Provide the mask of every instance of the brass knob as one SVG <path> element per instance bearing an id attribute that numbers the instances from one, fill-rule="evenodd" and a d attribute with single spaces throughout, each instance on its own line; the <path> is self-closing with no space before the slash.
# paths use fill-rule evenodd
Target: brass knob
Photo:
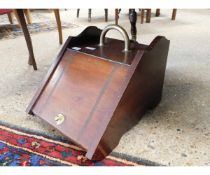
<path id="1" fill-rule="evenodd" d="M 65 118 L 63 114 L 59 114 L 55 116 L 54 120 L 55 120 L 57 125 L 59 125 L 63 123 L 65 119 Z"/>

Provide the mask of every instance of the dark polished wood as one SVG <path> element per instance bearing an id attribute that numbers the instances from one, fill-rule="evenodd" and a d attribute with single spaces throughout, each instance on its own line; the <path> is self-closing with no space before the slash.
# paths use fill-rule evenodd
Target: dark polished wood
<path id="1" fill-rule="evenodd" d="M 159 102 L 161 98 L 169 46 L 169 41 L 165 38 L 160 36 L 155 38 L 150 45 L 144 45 L 136 42 L 132 42 L 128 53 L 122 51 L 124 44 L 121 40 L 106 38 L 105 46 L 101 47 L 98 46 L 101 30 L 95 27 L 88 27 L 79 35 L 75 37 L 69 37 L 53 64 L 27 109 L 27 112 L 40 117 L 56 128 L 71 139 L 75 143 L 85 150 L 87 159 L 101 160 L 106 156 L 117 146 L 122 135 L 134 126 L 148 109 L 154 108 Z M 55 118 L 58 114 L 62 114 L 66 119 L 60 124 L 56 123 Z"/>
<path id="2" fill-rule="evenodd" d="M 37 70 L 37 67 L 34 55 L 32 43 L 31 39 L 27 26 L 24 15 L 24 13 L 23 9 L 17 9 L 13 10 L 22 29 L 23 33 L 24 34 L 28 49 L 29 53 L 29 57 L 28 64 L 33 66 L 34 70 Z"/>
<path id="3" fill-rule="evenodd" d="M 137 14 L 135 10 L 136 9 L 129 9 L 129 18 L 131 25 L 131 32 L 132 40 L 135 41 L 136 41 L 137 33 L 136 24 L 137 18 Z"/>
<path id="4" fill-rule="evenodd" d="M 17 20 L 21 27 L 25 38 L 29 53 L 29 55 L 28 64 L 33 66 L 34 70 L 37 70 L 37 67 L 34 55 L 32 43 L 29 31 L 28 30 L 24 14 L 25 11 L 28 23 L 32 23 L 31 20 L 30 13 L 29 15 L 29 10 L 25 9 L 14 9 L 13 11 L 17 19 Z M 62 32 L 62 28 L 61 23 L 59 9 L 55 9 L 53 10 L 55 15 L 59 35 L 59 43 L 62 44 L 63 40 Z"/>

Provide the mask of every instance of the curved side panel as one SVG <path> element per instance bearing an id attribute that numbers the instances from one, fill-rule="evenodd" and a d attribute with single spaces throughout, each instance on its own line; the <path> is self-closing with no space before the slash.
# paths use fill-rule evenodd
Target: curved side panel
<path id="1" fill-rule="evenodd" d="M 68 44 L 68 48 L 70 48 L 72 46 L 80 46 L 84 44 L 99 44 L 100 37 L 102 30 L 94 26 L 90 26 L 88 27 L 82 32 L 78 35 L 74 37 L 72 37 L 72 39 L 70 43 Z"/>
<path id="2" fill-rule="evenodd" d="M 138 123 L 145 112 L 149 109 L 151 109 L 157 106 L 161 99 L 166 66 L 167 59 L 169 47 L 169 41 L 165 37 L 157 36 L 147 48 L 141 58 L 125 92 L 124 93 L 106 130 L 101 140 L 99 145 L 95 151 L 93 158 L 98 160 L 102 159 L 112 151 L 118 144 L 120 140 L 124 133 L 125 133 Z"/>

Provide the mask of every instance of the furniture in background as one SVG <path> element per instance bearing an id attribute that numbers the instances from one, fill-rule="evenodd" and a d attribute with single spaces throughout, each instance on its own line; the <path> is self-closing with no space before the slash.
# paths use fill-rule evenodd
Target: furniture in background
<path id="1" fill-rule="evenodd" d="M 144 22 L 145 12 L 146 10 L 146 22 L 149 23 L 150 23 L 151 19 L 151 9 L 139 9 L 140 11 L 141 21 L 140 19 L 142 25 Z"/>
<path id="2" fill-rule="evenodd" d="M 37 67 L 36 62 L 34 56 L 31 40 L 29 32 L 27 28 L 26 21 L 25 22 L 24 10 L 26 13 L 27 11 L 26 16 L 29 15 L 29 11 L 25 10 L 17 9 L 13 10 L 9 9 L 0 9 L 0 13 L 1 15 L 6 14 L 8 15 L 9 20 L 12 25 L 13 23 L 12 14 L 13 12 L 16 17 L 18 22 L 22 29 L 27 45 L 29 53 L 29 59 L 28 61 L 29 65 L 33 65 L 34 70 L 37 70 Z M 31 22 L 31 18 L 28 16 L 27 18 L 28 22 Z"/>
<path id="3" fill-rule="evenodd" d="M 119 13 L 120 13 L 119 10 L 120 9 L 115 9 L 115 24 L 118 25 Z"/>
<path id="4" fill-rule="evenodd" d="M 10 23 L 13 24 L 12 14 L 12 10 L 8 9 L 0 9 L 0 15 L 5 15 L 5 13 L 8 17 Z"/>
<path id="5" fill-rule="evenodd" d="M 176 19 L 177 9 L 173 9 L 172 12 L 171 20 L 175 20 Z M 156 15 L 157 17 L 160 16 L 160 9 L 156 9 Z"/>
<path id="6" fill-rule="evenodd" d="M 115 24 L 118 25 L 119 15 L 119 14 L 121 10 L 122 9 L 115 9 Z"/>
<path id="7" fill-rule="evenodd" d="M 88 159 L 97 160 L 101 160 L 111 152 L 118 144 L 122 136 L 129 130 L 138 123 L 144 113 L 149 109 L 153 109 L 159 102 L 161 98 L 169 46 L 169 40 L 162 36 L 158 36 L 152 41 L 150 45 L 139 44 L 138 42 L 130 42 L 127 32 L 121 26 L 111 24 L 105 27 L 103 31 L 94 26 L 87 27 L 82 33 L 77 36 L 69 36 L 62 49 L 45 77 L 26 111 L 30 114 L 38 116 L 60 131 L 81 148 L 86 153 L 82 160 Z M 105 35 L 110 30 L 117 30 L 122 34 L 124 41 L 112 38 L 107 38 L 105 43 Z M 78 48 L 80 52 L 75 52 Z M 131 10 L 130 14 L 134 13 Z"/>
<path id="8" fill-rule="evenodd" d="M 129 18 L 131 26 L 131 39 L 134 41 L 136 41 L 136 32 L 137 32 L 136 28 L 137 14 L 135 10 L 136 9 L 129 9 Z M 121 10 L 122 9 L 115 9 L 115 24 L 118 25 L 119 15 L 119 14 Z"/>
<path id="9" fill-rule="evenodd" d="M 137 14 L 135 10 L 136 9 L 129 9 L 129 18 L 131 26 L 131 37 L 133 38 L 130 38 L 134 41 L 136 41 L 137 30 L 136 25 L 137 18 Z"/>
<path id="10" fill-rule="evenodd" d="M 9 18 L 9 20 L 11 24 L 13 23 L 12 16 L 11 17 L 12 11 L 16 17 L 19 24 L 23 32 L 26 42 L 29 54 L 28 64 L 33 66 L 34 70 L 37 70 L 37 67 L 34 55 L 32 43 L 31 39 L 30 34 L 27 27 L 26 20 L 27 20 L 28 23 L 32 23 L 32 22 L 29 9 L 12 9 L 14 10 L 6 9 L 0 9 L 0 15 L 7 14 Z M 58 9 L 55 9 L 53 10 L 55 15 L 58 31 L 59 35 L 59 43 L 62 44 L 63 42 L 62 29 L 61 25 L 60 14 Z M 26 19 L 25 18 L 26 15 Z"/>
<path id="11" fill-rule="evenodd" d="M 29 53 L 29 55 L 28 64 L 33 66 L 34 70 L 37 70 L 37 67 L 33 51 L 33 48 L 31 40 L 30 34 L 28 30 L 24 14 L 24 10 L 22 9 L 14 9 L 13 11 L 22 29 L 27 45 Z"/>
<path id="12" fill-rule="evenodd" d="M 91 22 L 91 19 L 92 9 L 88 9 L 88 21 Z M 108 20 L 108 9 L 104 9 L 105 11 L 105 22 L 109 21 Z M 77 18 L 79 18 L 80 9 L 77 9 Z"/>
<path id="13" fill-rule="evenodd" d="M 137 15 L 135 11 L 135 9 L 129 9 L 129 18 L 131 25 L 131 32 L 132 40 L 134 40 L 135 42 L 136 38 L 136 25 Z M 115 24 L 118 25 L 119 15 L 119 14 L 121 10 L 122 9 L 115 9 Z M 91 19 L 91 9 L 88 9 L 88 20 L 90 23 Z M 107 23 L 108 19 L 108 9 L 105 9 L 105 20 Z M 79 17 L 79 15 L 80 9 L 77 9 L 77 17 Z"/>
<path id="14" fill-rule="evenodd" d="M 146 12 L 146 23 L 150 23 L 151 19 L 151 9 L 140 9 L 141 13 L 141 24 L 145 23 L 144 22 L 145 10 Z M 175 20 L 176 18 L 177 9 L 173 9 L 172 12 L 171 20 Z M 155 17 L 156 15 L 156 17 L 160 16 L 160 9 L 156 9 Z"/>
<path id="15" fill-rule="evenodd" d="M 26 18 L 26 20 L 28 24 L 32 24 L 32 18 L 31 20 L 30 10 L 29 9 L 25 9 L 23 10 Z"/>
<path id="16" fill-rule="evenodd" d="M 10 24 L 13 24 L 13 10 L 11 9 L 0 9 L 0 15 L 2 15 L 7 14 Z M 29 9 L 24 9 L 23 12 L 24 10 L 24 14 L 26 18 L 28 24 L 31 24 L 31 22 L 32 24 L 31 17 Z"/>

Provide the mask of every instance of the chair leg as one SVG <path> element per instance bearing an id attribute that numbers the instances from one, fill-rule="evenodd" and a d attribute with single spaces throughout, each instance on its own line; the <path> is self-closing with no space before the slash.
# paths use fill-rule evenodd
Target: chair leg
<path id="1" fill-rule="evenodd" d="M 91 22 L 91 9 L 88 9 L 88 21 Z"/>
<path id="2" fill-rule="evenodd" d="M 54 9 L 54 12 L 56 20 L 57 26 L 59 37 L 59 43 L 62 44 L 63 42 L 62 30 L 60 16 L 59 9 Z"/>
<path id="3" fill-rule="evenodd" d="M 141 15 L 141 24 L 143 24 L 144 20 L 144 12 L 145 14 L 144 9 L 141 9 L 141 13 L 140 11 Z"/>
<path id="4" fill-rule="evenodd" d="M 80 9 L 77 9 L 77 18 L 79 18 Z"/>
<path id="5" fill-rule="evenodd" d="M 115 9 L 115 24 L 118 25 L 119 13 L 119 9 Z"/>
<path id="6" fill-rule="evenodd" d="M 17 14 L 16 10 L 13 10 L 13 13 L 18 23 L 18 27 L 22 27 L 21 26 L 18 14 Z"/>
<path id="7" fill-rule="evenodd" d="M 14 24 L 13 23 L 12 13 L 7 14 L 8 16 L 8 17 L 10 24 Z"/>
<path id="8" fill-rule="evenodd" d="M 156 17 L 160 16 L 160 9 L 156 9 L 156 14 L 155 15 Z"/>
<path id="9" fill-rule="evenodd" d="M 151 19 L 151 9 L 147 9 L 146 18 L 146 23 L 150 23 Z"/>
<path id="10" fill-rule="evenodd" d="M 30 24 L 32 23 L 31 15 L 30 14 L 30 10 L 28 9 L 24 9 L 24 13 L 26 17 L 27 23 Z"/>
<path id="11" fill-rule="evenodd" d="M 105 9 L 105 22 L 109 21 L 108 20 L 108 9 Z"/>
<path id="12" fill-rule="evenodd" d="M 29 53 L 29 58 L 28 63 L 29 65 L 33 65 L 34 70 L 37 70 L 37 67 L 36 62 L 34 57 L 33 48 L 31 40 L 30 33 L 29 33 L 25 19 L 23 10 L 19 9 L 15 10 L 13 10 L 14 13 L 17 18 L 18 21 L 23 31 L 23 35 L 24 34 L 28 49 Z"/>
<path id="13" fill-rule="evenodd" d="M 175 20 L 176 18 L 177 9 L 173 9 L 172 14 L 172 18 L 170 19 Z"/>

